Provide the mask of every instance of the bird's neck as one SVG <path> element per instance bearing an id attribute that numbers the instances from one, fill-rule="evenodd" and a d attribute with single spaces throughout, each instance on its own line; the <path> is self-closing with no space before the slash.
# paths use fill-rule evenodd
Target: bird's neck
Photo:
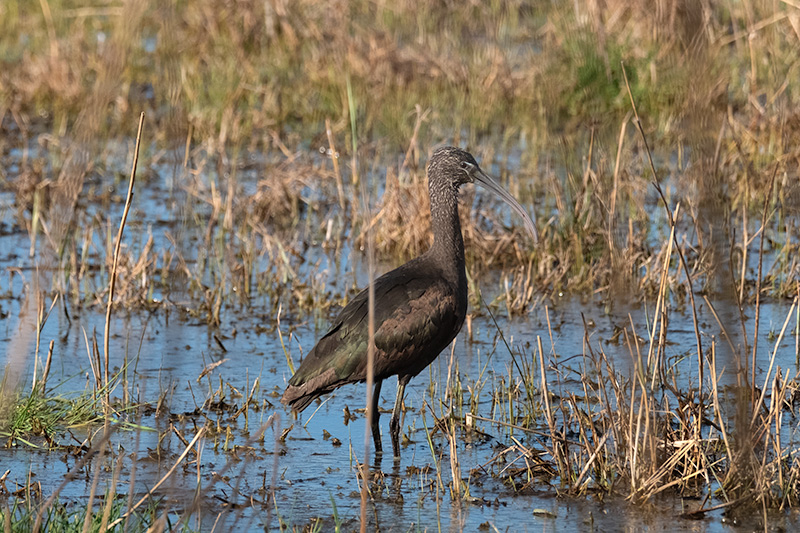
<path id="1" fill-rule="evenodd" d="M 431 220 L 434 237 L 434 243 L 428 253 L 436 257 L 437 261 L 444 271 L 445 275 L 455 283 L 466 283 L 464 251 L 464 246 L 459 217 L 457 189 L 447 189 L 431 191 Z"/>

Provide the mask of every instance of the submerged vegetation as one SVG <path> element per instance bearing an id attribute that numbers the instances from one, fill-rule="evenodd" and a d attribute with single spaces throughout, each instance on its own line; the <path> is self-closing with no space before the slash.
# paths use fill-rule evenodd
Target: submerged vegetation
<path id="1" fill-rule="evenodd" d="M 235 313 L 259 315 L 254 328 L 280 346 L 290 369 L 302 352 L 292 330 L 306 320 L 319 326 L 363 284 L 368 254 L 387 267 L 419 254 L 430 244 L 425 160 L 436 143 L 468 144 L 480 162 L 536 217 L 541 242 L 533 247 L 512 217 L 469 190 L 461 198 L 472 306 L 465 331 L 471 342 L 473 319 L 496 326 L 507 373 L 460 373 L 458 357 L 445 351 L 447 374 L 431 380 L 421 405 L 408 405 L 403 440 L 427 443 L 430 455 L 403 474 L 354 474 L 363 502 L 400 499 L 398 485 L 418 483 L 421 498 L 491 505 L 473 494 L 485 486 L 522 498 L 543 487 L 574 496 L 651 502 L 668 494 L 697 499 L 683 515 L 695 519 L 718 510 L 761 516 L 800 505 L 800 463 L 796 457 L 800 278 L 798 227 L 800 147 L 799 81 L 800 9 L 794 2 L 708 0 L 529 2 L 240 1 L 173 3 L 128 0 L 92 6 L 68 0 L 4 1 L 0 6 L 0 238 L 11 247 L 0 258 L 7 274 L 0 279 L 0 317 L 8 324 L 0 405 L 1 455 L 23 447 L 65 454 L 73 464 L 62 486 L 45 492 L 34 472 L 0 472 L 0 516 L 6 530 L 104 530 L 109 527 L 213 529 L 202 509 L 213 501 L 216 517 L 258 508 L 265 529 L 354 528 L 358 517 L 340 515 L 332 492 L 330 514 L 288 514 L 276 498 L 277 480 L 292 479 L 278 465 L 292 433 L 273 415 L 283 381 L 260 361 L 243 370 L 225 368 L 227 347 L 241 333 L 227 324 Z M 146 383 L 134 337 L 109 354 L 109 332 L 81 331 L 85 371 L 63 363 L 48 380 L 54 344 L 42 335 L 51 314 L 69 323 L 103 312 L 107 307 L 117 316 L 145 316 L 163 326 L 180 319 L 204 326 L 203 370 L 189 384 L 193 409 L 172 407 L 175 384 Z M 564 353 L 550 314 L 567 295 L 628 316 L 601 339 L 586 311 L 581 354 Z M 496 314 L 546 318 L 540 334 L 507 342 Z M 488 463 L 465 464 L 464 443 L 480 442 L 490 431 L 503 436 Z M 89 494 L 77 503 L 58 497 L 63 487 L 81 476 L 91 481 Z M 137 117 L 146 115 L 138 170 L 130 171 Z M 260 488 L 245 480 L 245 465 L 265 462 Z M 226 458 L 224 465 L 205 470 L 203 445 Z M 759 321 L 766 302 L 779 304 L 782 315 L 769 323 Z M 68 378 L 83 372 L 85 389 L 60 392 Z M 134 174 L 136 195 L 127 206 L 123 194 Z M 119 476 L 130 477 L 127 495 L 117 494 Z M 353 470 L 365 460 L 351 443 Z M 136 486 L 137 471 L 148 477 L 146 490 Z M 165 487 L 192 487 L 179 497 Z M 670 326 L 682 320 L 688 336 Z"/>

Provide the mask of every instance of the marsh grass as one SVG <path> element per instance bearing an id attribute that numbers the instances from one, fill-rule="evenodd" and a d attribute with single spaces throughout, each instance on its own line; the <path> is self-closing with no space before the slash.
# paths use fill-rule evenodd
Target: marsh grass
<path id="1" fill-rule="evenodd" d="M 90 394 L 81 395 L 74 398 L 69 398 L 52 394 L 42 395 L 40 391 L 35 391 L 26 396 L 11 398 L 12 406 L 6 406 L 0 411 L 6 415 L 5 420 L 0 421 L 0 425 L 3 429 L 0 434 L 7 439 L 7 444 L 14 445 L 17 439 L 24 444 L 36 447 L 38 446 L 30 441 L 34 437 L 43 441 L 46 448 L 55 442 L 53 438 L 57 430 L 95 423 L 102 419 L 102 415 L 97 409 L 95 398 Z"/>
<path id="2" fill-rule="evenodd" d="M 187 226 L 167 232 L 172 248 L 147 235 L 136 249 L 121 249 L 118 304 L 131 307 L 159 307 L 173 294 L 204 302 L 196 313 L 218 326 L 222 307 L 267 292 L 276 311 L 288 285 L 303 285 L 295 260 L 315 238 L 338 252 L 346 241 L 363 248 L 366 229 L 375 229 L 376 258 L 393 265 L 423 251 L 430 242 L 423 148 L 444 138 L 469 140 L 487 168 L 496 162 L 513 193 L 529 199 L 543 229 L 543 244 L 534 251 L 495 209 L 466 196 L 464 204 L 478 207 L 472 215 L 462 208 L 471 278 L 484 278 L 489 269 L 504 269 L 502 305 L 515 314 L 530 308 L 538 292 L 610 292 L 612 286 L 634 286 L 632 298 L 657 293 L 658 241 L 652 240 L 651 199 L 635 154 L 642 146 L 626 132 L 628 110 L 623 73 L 658 139 L 679 155 L 673 186 L 702 194 L 667 199 L 686 202 L 699 241 L 689 260 L 701 286 L 713 286 L 714 269 L 730 246 L 718 243 L 721 232 L 752 231 L 747 224 L 764 203 L 758 172 L 791 168 L 795 130 L 789 108 L 793 89 L 748 63 L 761 49 L 780 59 L 794 30 L 792 13 L 771 14 L 763 7 L 689 6 L 677 1 L 651 15 L 637 2 L 610 2 L 605 8 L 579 4 L 540 11 L 511 2 L 467 9 L 469 16 L 451 6 L 401 4 L 390 12 L 353 2 L 348 15 L 360 24 L 344 23 L 344 14 L 302 3 L 237 6 L 198 4 L 186 13 L 167 8 L 123 6 L 112 10 L 82 10 L 60 5 L 48 16 L 7 7 L 11 34 L 40 26 L 48 32 L 35 35 L 24 52 L 8 38 L 10 57 L 32 57 L 30 62 L 13 62 L 8 92 L 15 97 L 3 121 L 23 153 L 18 175 L 5 180 L 18 202 L 18 221 L 31 235 L 32 252 L 46 244 L 57 253 L 51 268 L 65 272 L 55 289 L 73 296 L 73 305 L 98 304 L 105 284 L 90 278 L 111 266 L 86 251 L 108 247 L 108 219 L 90 216 L 77 199 L 90 177 L 108 166 L 106 150 L 75 147 L 69 139 L 50 135 L 44 157 L 30 150 L 30 140 L 70 119 L 78 102 L 113 101 L 119 112 L 100 122 L 87 114 L 73 125 L 78 137 L 117 136 L 144 91 L 154 133 L 153 160 L 161 159 L 176 137 L 183 143 L 182 193 L 190 199 L 186 211 L 176 213 Z M 715 87 L 739 87 L 736 66 L 721 72 L 721 65 L 741 51 L 767 100 L 734 91 L 731 110 L 705 111 L 701 118 L 709 127 L 696 134 L 693 101 L 705 94 L 673 73 L 681 60 L 714 75 L 686 77 Z M 779 237 L 792 231 L 793 218 L 786 215 L 799 188 L 786 171 L 778 173 L 776 233 L 782 259 L 767 274 L 775 295 L 791 294 L 798 269 L 792 240 Z M 354 161 L 373 161 L 370 198 L 379 198 L 376 214 L 365 221 L 358 208 L 359 178 Z M 713 181 L 725 180 L 731 221 L 706 215 L 698 202 L 718 193 Z M 331 301 L 318 291 L 292 292 L 290 308 L 307 312 Z M 73 72 L 62 92 L 29 71 L 50 68 Z M 594 123 L 567 133 L 551 132 L 549 124 L 575 115 L 593 117 Z M 86 83 L 76 53 L 96 57 L 101 78 Z M 252 171 L 261 174 L 254 194 L 242 199 L 242 173 Z M 459 47 L 452 38 L 470 17 L 483 21 Z M 201 252 L 180 237 L 205 227 Z M 403 21 L 415 20 L 425 46 L 414 44 Z M 116 26 L 119 16 L 142 28 L 140 43 L 132 30 Z M 164 85 L 138 79 L 149 70 L 163 73 Z M 47 104 L 60 109 L 35 122 L 29 117 Z M 756 37 L 742 50 L 741 29 L 753 26 Z M 759 115 L 748 124 L 749 108 L 737 112 L 743 102 L 755 102 Z M 267 163 L 251 165 L 242 154 L 262 152 Z M 689 170 L 682 168 L 687 148 L 698 154 Z M 441 101 L 458 108 L 452 118 L 443 115 Z M 224 55 L 233 53 L 241 67 L 234 72 Z M 511 46 L 529 38 L 542 49 Z M 343 77 L 324 61 L 347 66 Z M 178 42 L 195 45 L 189 58 Z M 502 134 L 480 124 L 503 124 Z M 116 72 L 124 82 L 116 86 L 108 80 Z M 395 165 L 385 154 L 404 153 Z M 486 51 L 475 43 L 499 42 Z M 732 34 L 727 35 L 724 20 L 732 20 Z M 313 150 L 298 149 L 307 137 Z M 312 155 L 319 147 L 329 158 Z"/>
<path id="3" fill-rule="evenodd" d="M 89 508 L 77 508 L 73 504 L 65 502 L 55 502 L 43 518 L 40 526 L 44 531 L 63 532 L 88 531 L 104 531 L 109 520 L 113 520 L 123 514 L 125 507 L 124 498 L 107 492 L 103 498 L 107 512 L 97 512 Z M 18 500 L 12 505 L 0 510 L 4 523 L 4 531 L 27 532 L 33 531 L 37 518 L 37 514 L 34 508 L 25 506 Z M 144 509 L 136 515 L 134 522 L 139 529 L 145 530 L 158 524 L 159 520 L 156 504 Z"/>

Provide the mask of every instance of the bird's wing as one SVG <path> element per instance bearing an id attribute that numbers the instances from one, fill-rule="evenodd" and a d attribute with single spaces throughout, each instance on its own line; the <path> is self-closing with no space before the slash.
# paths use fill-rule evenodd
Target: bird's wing
<path id="1" fill-rule="evenodd" d="M 368 337 L 368 290 L 364 289 L 343 308 L 326 334 L 322 337 L 308 354 L 289 382 L 290 386 L 300 386 L 307 383 L 313 383 L 316 389 L 322 381 L 326 387 L 334 387 L 349 381 L 358 381 L 358 377 L 351 379 L 365 363 Z M 375 301 L 380 302 L 379 295 L 389 291 L 394 284 L 384 276 L 375 281 Z"/>
<path id="2" fill-rule="evenodd" d="M 446 292 L 443 282 L 423 276 L 394 275 L 381 277 L 375 283 L 375 346 L 385 352 L 395 351 L 398 346 L 409 347 L 429 342 L 438 329 L 448 318 L 448 313 L 444 312 L 445 300 L 436 296 Z M 290 385 L 299 385 L 325 373 L 333 379 L 352 382 L 362 380 L 366 363 L 368 338 L 368 290 L 364 289 L 342 310 L 330 329 L 317 343 L 290 381 Z"/>
<path id="3" fill-rule="evenodd" d="M 399 355 L 406 353 L 411 354 L 425 366 L 438 354 L 451 339 L 456 330 L 456 295 L 442 279 L 411 279 L 405 286 L 392 288 L 392 292 L 399 292 L 395 296 L 397 305 L 391 307 L 391 312 L 376 324 L 375 343 L 376 347 L 384 352 Z M 423 357 L 419 352 L 424 349 L 431 354 L 429 358 Z M 394 363 L 400 366 L 401 360 Z M 407 363 L 413 364 L 414 360 Z"/>

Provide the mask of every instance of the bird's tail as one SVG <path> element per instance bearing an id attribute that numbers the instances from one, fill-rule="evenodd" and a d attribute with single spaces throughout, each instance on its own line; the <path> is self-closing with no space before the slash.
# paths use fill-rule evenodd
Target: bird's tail
<path id="1" fill-rule="evenodd" d="M 289 406 L 295 411 L 299 413 L 306 409 L 321 394 L 309 394 L 305 385 L 297 386 L 289 385 L 281 398 L 281 403 Z"/>
<path id="2" fill-rule="evenodd" d="M 302 366 L 291 380 L 281 399 L 282 403 L 288 405 L 297 412 L 301 412 L 316 399 L 325 394 L 330 392 L 344 384 L 352 381 L 338 379 L 335 369 L 330 368 L 323 372 L 315 375 L 309 378 L 307 373 L 302 373 Z"/>

